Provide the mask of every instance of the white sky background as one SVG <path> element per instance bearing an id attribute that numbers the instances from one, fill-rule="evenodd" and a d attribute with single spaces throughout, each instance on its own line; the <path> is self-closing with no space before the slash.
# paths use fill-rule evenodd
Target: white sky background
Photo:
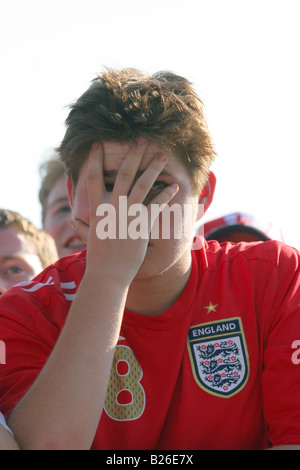
<path id="1" fill-rule="evenodd" d="M 208 220 L 233 211 L 249 212 L 266 223 L 270 221 L 281 227 L 286 242 L 300 249 L 299 199 L 300 119 L 300 0 L 48 0 L 0 0 L 0 127 L 1 143 L 0 206 L 18 211 L 40 226 L 40 209 L 38 198 L 40 180 L 38 168 L 50 149 L 58 145 L 64 134 L 64 121 L 68 113 L 67 105 L 77 99 L 88 87 L 91 81 L 103 66 L 118 67 L 135 67 L 151 73 L 164 69 L 172 70 L 190 79 L 204 102 L 206 115 L 219 157 L 212 167 L 218 178 L 215 199 L 204 220 Z"/>

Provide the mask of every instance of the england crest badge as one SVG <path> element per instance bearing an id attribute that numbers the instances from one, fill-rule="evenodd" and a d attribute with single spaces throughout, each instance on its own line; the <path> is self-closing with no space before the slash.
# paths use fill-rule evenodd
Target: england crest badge
<path id="1" fill-rule="evenodd" d="M 193 326 L 189 329 L 188 340 L 188 348 L 193 374 L 196 381 L 201 388 L 207 392 L 220 397 L 228 398 L 236 394 L 246 385 L 249 375 L 249 358 L 241 320 L 239 317 L 225 319 Z"/>

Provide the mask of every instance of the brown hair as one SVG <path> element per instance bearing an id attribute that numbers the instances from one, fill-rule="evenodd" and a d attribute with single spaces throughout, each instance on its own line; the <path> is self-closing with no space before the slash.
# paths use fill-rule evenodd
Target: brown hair
<path id="1" fill-rule="evenodd" d="M 44 227 L 44 225 L 47 209 L 48 196 L 56 182 L 62 177 L 65 176 L 65 167 L 63 163 L 59 158 L 59 155 L 55 152 L 49 160 L 43 163 L 40 167 L 40 174 L 42 179 L 40 188 L 39 193 L 39 200 L 41 204 L 42 210 L 42 223 Z"/>
<path id="2" fill-rule="evenodd" d="M 0 209 L 0 229 L 12 228 L 18 232 L 24 234 L 33 246 L 41 262 L 43 269 L 58 260 L 58 255 L 54 239 L 46 232 L 35 227 L 30 221 L 19 214 L 19 213 L 5 209 Z"/>
<path id="3" fill-rule="evenodd" d="M 71 110 L 66 120 L 66 132 L 58 150 L 66 168 L 66 173 L 76 185 L 81 167 L 88 155 L 93 142 L 111 141 L 120 142 L 133 140 L 139 137 L 145 137 L 151 142 L 156 142 L 166 151 L 170 151 L 179 158 L 188 170 L 196 190 L 202 189 L 208 177 L 210 166 L 216 155 L 203 112 L 203 104 L 188 80 L 171 72 L 159 72 L 151 76 L 134 69 L 113 70 L 108 69 L 93 80 L 88 90 L 71 106 Z"/>

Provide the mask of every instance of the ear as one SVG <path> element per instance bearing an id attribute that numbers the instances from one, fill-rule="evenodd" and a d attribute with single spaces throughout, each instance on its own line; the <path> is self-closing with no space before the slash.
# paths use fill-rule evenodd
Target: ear
<path id="1" fill-rule="evenodd" d="M 73 184 L 70 178 L 68 176 L 66 180 L 66 181 L 68 197 L 69 197 L 69 201 L 72 208 L 73 208 Z"/>
<path id="2" fill-rule="evenodd" d="M 200 206 L 198 211 L 197 220 L 199 220 L 205 213 L 209 207 L 213 199 L 214 194 L 216 185 L 216 177 L 214 173 L 210 171 L 209 177 L 206 183 L 204 188 L 203 188 L 199 197 L 199 201 L 198 202 Z"/>

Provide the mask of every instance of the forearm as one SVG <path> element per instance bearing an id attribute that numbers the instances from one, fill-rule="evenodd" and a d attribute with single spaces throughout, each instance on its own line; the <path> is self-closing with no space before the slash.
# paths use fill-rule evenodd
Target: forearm
<path id="1" fill-rule="evenodd" d="M 0 450 L 19 450 L 17 443 L 14 438 L 6 428 L 4 428 L 0 423 Z"/>
<path id="2" fill-rule="evenodd" d="M 9 423 L 21 448 L 26 449 L 54 448 L 73 449 L 81 449 L 90 448 L 97 428 L 104 404 L 114 352 L 118 339 L 127 293 L 127 288 L 109 282 L 103 277 L 102 281 L 92 276 L 85 276 L 81 284 L 69 313 L 67 320 L 55 347 L 50 357 L 35 383 L 18 405 L 10 418 Z"/>

